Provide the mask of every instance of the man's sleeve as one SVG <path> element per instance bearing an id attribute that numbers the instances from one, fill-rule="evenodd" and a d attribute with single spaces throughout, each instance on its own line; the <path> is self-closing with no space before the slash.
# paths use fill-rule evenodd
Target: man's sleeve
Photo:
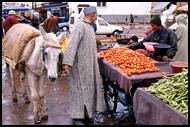
<path id="1" fill-rule="evenodd" d="M 133 50 L 140 49 L 145 49 L 145 46 L 142 44 L 145 42 L 151 42 L 152 34 L 147 35 L 142 41 L 141 41 L 130 45 L 129 48 Z"/>

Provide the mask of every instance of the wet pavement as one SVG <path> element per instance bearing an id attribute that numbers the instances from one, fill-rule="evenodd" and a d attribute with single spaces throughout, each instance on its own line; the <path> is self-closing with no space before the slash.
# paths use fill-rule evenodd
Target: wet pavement
<path id="1" fill-rule="evenodd" d="M 25 104 L 24 99 L 22 96 L 22 91 L 21 87 L 18 82 L 16 75 L 15 76 L 17 88 L 17 94 L 18 100 L 17 104 L 12 102 L 11 93 L 11 84 L 9 71 L 4 62 L 3 57 L 2 59 L 2 125 L 34 125 L 33 114 L 33 109 L 32 100 L 30 104 Z M 44 120 L 38 125 L 73 125 L 73 122 L 69 115 L 67 111 L 69 107 L 69 91 L 68 78 L 63 76 L 60 76 L 56 81 L 52 83 L 48 80 L 46 78 L 44 87 L 45 103 L 48 113 L 48 120 Z M 102 120 L 102 119 L 106 121 L 105 122 L 100 124 L 111 125 L 133 125 L 135 124 L 135 120 L 133 115 L 131 111 L 127 109 L 130 107 L 125 107 L 121 104 L 118 103 L 117 113 L 114 113 L 114 115 L 107 114 L 104 117 L 98 118 L 99 116 L 96 117 L 94 125 L 95 124 L 99 124 Z M 29 97 L 30 101 L 31 99 L 30 94 L 30 90 L 26 82 L 25 83 Z"/>
<path id="2" fill-rule="evenodd" d="M 9 71 L 5 64 L 3 58 L 2 60 L 2 124 L 5 125 L 32 125 L 34 124 L 33 117 L 33 109 L 32 100 L 31 103 L 27 104 L 24 103 L 24 99 L 22 96 L 22 92 L 21 88 L 17 82 L 18 101 L 17 103 L 13 103 L 11 97 L 11 85 Z M 48 116 L 49 116 L 48 120 L 44 121 L 42 121 L 41 125 L 72 125 L 72 120 L 67 112 L 67 111 L 69 104 L 69 92 L 68 79 L 65 77 L 59 77 L 56 81 L 52 83 L 46 79 L 45 82 L 44 88 L 45 102 L 45 106 L 47 107 L 48 111 Z M 25 83 L 29 97 L 30 101 L 31 100 L 30 95 L 30 90 L 26 83 Z"/>
<path id="3" fill-rule="evenodd" d="M 44 89 L 45 101 L 45 105 L 48 110 L 48 120 L 44 120 L 38 125 L 73 125 L 73 122 L 68 113 L 69 103 L 69 89 L 68 78 L 64 76 L 60 76 L 54 83 L 50 82 L 47 78 L 45 81 Z M 13 103 L 11 97 L 11 84 L 9 71 L 2 57 L 2 125 L 34 125 L 33 114 L 33 108 L 32 101 L 28 104 L 24 104 L 24 99 L 22 96 L 22 91 L 17 79 L 17 93 L 18 101 L 17 103 Z M 106 121 L 102 124 L 109 125 L 136 125 L 136 124 L 132 109 L 131 107 L 125 107 L 120 103 L 118 101 L 118 106 L 116 111 L 117 112 L 112 115 L 108 114 L 107 113 L 105 117 L 99 118 L 98 114 L 96 118 L 94 124 L 100 124 L 98 123 L 102 121 L 103 118 Z M 135 29 L 131 29 L 130 34 L 135 34 L 135 32 L 137 36 L 145 36 L 145 31 L 149 29 L 150 28 L 133 28 Z M 27 84 L 28 83 L 25 83 L 29 97 L 30 101 L 31 100 L 30 95 L 30 90 Z M 98 35 L 98 37 L 105 37 L 105 35 Z M 125 27 L 125 31 L 129 30 Z"/>

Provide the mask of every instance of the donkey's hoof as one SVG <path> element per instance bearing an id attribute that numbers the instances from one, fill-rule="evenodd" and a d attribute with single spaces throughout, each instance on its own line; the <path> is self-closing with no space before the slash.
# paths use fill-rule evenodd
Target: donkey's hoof
<path id="1" fill-rule="evenodd" d="M 18 101 L 17 98 L 18 97 L 12 99 L 14 100 L 11 100 L 15 103 Z"/>
<path id="2" fill-rule="evenodd" d="M 47 120 L 48 119 L 48 115 L 44 115 L 43 117 L 42 115 L 42 120 Z"/>
<path id="3" fill-rule="evenodd" d="M 35 124 L 37 124 L 41 123 L 41 120 L 39 118 L 34 120 Z"/>
<path id="4" fill-rule="evenodd" d="M 42 122 L 39 120 L 35 120 L 35 124 L 38 124 Z"/>
<path id="5" fill-rule="evenodd" d="M 26 97 L 25 99 L 24 97 L 25 103 L 26 104 L 30 103 L 30 101 L 28 97 Z"/>
<path id="6" fill-rule="evenodd" d="M 31 102 L 29 100 L 25 100 L 25 104 L 29 104 Z"/>

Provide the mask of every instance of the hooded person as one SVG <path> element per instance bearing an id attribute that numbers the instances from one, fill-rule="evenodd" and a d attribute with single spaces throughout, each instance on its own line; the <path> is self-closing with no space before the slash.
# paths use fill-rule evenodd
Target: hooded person
<path id="1" fill-rule="evenodd" d="M 73 120 L 73 122 L 77 120 L 82 120 L 86 119 L 85 110 L 91 120 L 93 120 L 94 114 L 96 111 L 99 112 L 103 112 L 104 108 L 103 107 L 102 84 L 100 76 L 98 61 L 97 52 L 95 32 L 94 33 L 93 25 L 95 22 L 97 18 L 97 12 L 96 7 L 92 6 L 89 7 L 85 9 L 84 10 L 84 18 L 80 19 L 74 24 L 74 28 L 71 33 L 64 54 L 63 65 L 64 63 L 63 70 L 67 72 L 69 68 L 69 77 L 70 97 L 69 112 L 70 116 Z"/>
<path id="2" fill-rule="evenodd" d="M 176 17 L 176 21 L 178 25 L 175 32 L 177 37 L 177 39 L 178 43 L 177 41 L 178 50 L 175 56 L 174 55 L 174 60 L 177 61 L 188 62 L 188 31 L 187 20 L 188 18 L 186 14 L 181 14 L 177 16 Z"/>
<path id="3" fill-rule="evenodd" d="M 160 17 L 159 15 L 155 15 L 151 20 L 150 23 L 152 27 L 153 31 L 148 35 L 141 41 L 137 43 L 132 44 L 128 46 L 126 46 L 133 50 L 140 49 L 145 49 L 145 46 L 142 44 L 145 42 L 156 42 L 162 44 L 166 44 L 171 46 L 171 48 L 167 50 L 164 56 L 152 56 L 156 59 L 162 61 L 162 60 L 167 61 L 174 58 L 172 57 L 176 56 L 175 55 L 177 51 L 177 39 L 176 35 L 174 31 L 170 29 L 168 29 L 162 26 Z"/>
<path id="4" fill-rule="evenodd" d="M 37 12 L 33 12 L 35 13 L 32 13 L 30 17 L 31 25 L 32 26 L 36 28 L 37 29 L 39 29 L 39 13 Z"/>

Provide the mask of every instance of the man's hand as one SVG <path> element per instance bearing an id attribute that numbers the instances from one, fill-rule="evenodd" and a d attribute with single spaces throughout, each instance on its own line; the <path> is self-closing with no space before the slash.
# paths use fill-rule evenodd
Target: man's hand
<path id="1" fill-rule="evenodd" d="M 126 46 L 125 47 L 125 48 L 129 48 L 129 45 L 128 45 Z"/>
<path id="2" fill-rule="evenodd" d="M 167 56 L 163 56 L 162 59 L 165 61 L 169 61 L 169 58 Z"/>
<path id="3" fill-rule="evenodd" d="M 64 72 L 68 72 L 69 66 L 67 65 L 63 65 L 63 70 Z"/>
<path id="4" fill-rule="evenodd" d="M 97 55 L 98 60 L 99 59 L 103 59 L 104 57 L 105 56 Z"/>

